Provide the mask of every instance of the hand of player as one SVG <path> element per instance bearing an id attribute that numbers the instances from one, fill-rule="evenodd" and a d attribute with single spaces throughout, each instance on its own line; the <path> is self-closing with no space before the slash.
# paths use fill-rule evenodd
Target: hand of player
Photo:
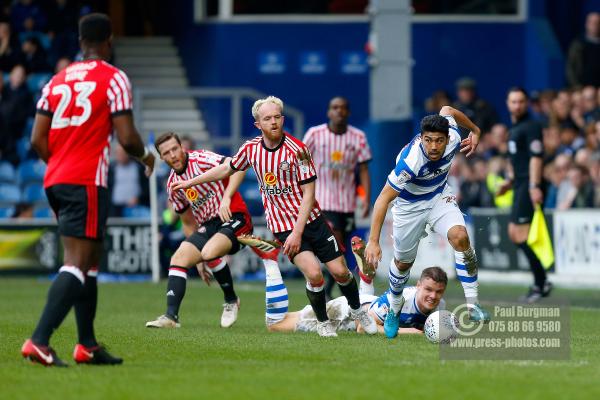
<path id="1" fill-rule="evenodd" d="M 505 180 L 500 186 L 496 192 L 496 196 L 500 196 L 506 193 L 507 191 L 511 189 L 513 184 L 512 180 Z"/>
<path id="2" fill-rule="evenodd" d="M 375 268 L 377 268 L 378 264 L 382 257 L 382 252 L 379 243 L 375 242 L 369 241 L 366 246 L 364 254 L 366 262 L 373 266 Z"/>
<path id="3" fill-rule="evenodd" d="M 541 189 L 536 187 L 537 188 L 530 188 L 529 190 L 530 198 L 531 200 L 534 205 L 542 204 L 543 202 L 543 193 Z"/>
<path id="4" fill-rule="evenodd" d="M 230 209 L 231 199 L 225 196 L 221 201 L 219 209 L 219 216 L 222 222 L 227 222 L 231 220 L 232 214 Z"/>
<path id="5" fill-rule="evenodd" d="M 145 173 L 146 177 L 149 177 L 152 173 L 154 169 L 155 162 L 155 158 L 154 154 L 150 153 L 145 158 L 142 162 L 144 164 L 145 168 Z"/>
<path id="6" fill-rule="evenodd" d="M 302 235 L 294 230 L 293 229 L 291 233 L 287 238 L 283 246 L 283 250 L 284 254 L 291 258 L 299 252 L 301 243 L 301 237 Z"/>
<path id="7" fill-rule="evenodd" d="M 204 262 L 203 262 L 196 264 L 196 267 L 201 278 L 209 287 L 211 285 L 211 281 L 212 275 L 208 268 Z"/>
<path id="8" fill-rule="evenodd" d="M 475 134 L 472 132 L 470 132 L 467 138 L 463 139 L 461 142 L 461 147 L 460 152 L 465 153 L 463 152 L 467 152 L 466 157 L 470 157 L 475 151 L 479 143 L 479 136 Z"/>
<path id="9" fill-rule="evenodd" d="M 180 180 L 182 181 L 177 181 L 172 183 L 171 186 L 171 190 L 175 190 L 186 189 L 192 186 L 193 184 L 191 180 Z"/>

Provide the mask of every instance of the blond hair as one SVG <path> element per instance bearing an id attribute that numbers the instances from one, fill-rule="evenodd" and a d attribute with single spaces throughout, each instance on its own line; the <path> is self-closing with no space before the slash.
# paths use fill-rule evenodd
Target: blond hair
<path id="1" fill-rule="evenodd" d="M 272 103 L 278 106 L 279 106 L 281 112 L 283 113 L 283 107 L 284 109 L 283 101 L 280 99 L 274 96 L 268 96 L 267 98 L 261 99 L 256 100 L 252 108 L 252 114 L 255 120 L 259 119 L 258 111 L 261 106 L 266 103 Z"/>

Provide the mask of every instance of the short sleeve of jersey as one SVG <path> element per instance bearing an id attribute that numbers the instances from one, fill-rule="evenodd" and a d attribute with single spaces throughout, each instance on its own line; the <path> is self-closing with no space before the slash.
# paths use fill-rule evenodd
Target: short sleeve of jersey
<path id="1" fill-rule="evenodd" d="M 167 189 L 168 191 L 168 198 L 172 205 L 174 211 L 179 214 L 184 212 L 189 206 L 189 204 L 182 190 L 177 190 L 173 191 L 169 185 Z"/>
<path id="2" fill-rule="evenodd" d="M 230 165 L 232 169 L 240 171 L 244 171 L 248 169 L 250 165 L 247 154 L 248 154 L 248 142 L 241 147 L 236 155 L 230 160 Z"/>
<path id="3" fill-rule="evenodd" d="M 36 105 L 36 111 L 41 114 L 44 114 L 49 116 L 53 115 L 55 107 L 50 101 L 50 88 L 52 83 L 52 79 L 49 82 L 45 84 L 42 90 L 41 95 Z"/>
<path id="4" fill-rule="evenodd" d="M 537 122 L 531 122 L 532 126 L 527 131 L 527 148 L 530 156 L 535 157 L 543 157 L 543 139 L 541 125 Z"/>
<path id="5" fill-rule="evenodd" d="M 453 116 L 449 115 L 441 115 L 448 120 L 450 129 L 453 130 L 455 130 L 460 136 L 460 131 L 457 123 Z"/>
<path id="6" fill-rule="evenodd" d="M 222 164 L 226 157 L 216 153 L 209 151 L 204 151 L 203 154 L 203 161 L 207 164 L 211 165 L 213 168 Z"/>
<path id="7" fill-rule="evenodd" d="M 358 155 L 357 159 L 358 163 L 362 163 L 370 161 L 372 157 L 371 151 L 365 134 L 364 133 L 360 135 L 359 144 Z"/>
<path id="8" fill-rule="evenodd" d="M 110 79 L 107 88 L 107 95 L 111 115 L 117 115 L 123 113 L 131 112 L 133 107 L 131 88 L 130 82 L 127 76 L 123 71 L 117 70 Z"/>
<path id="9" fill-rule="evenodd" d="M 304 146 L 296 155 L 298 164 L 297 173 L 297 179 L 300 185 L 306 184 L 311 182 L 317 179 L 316 171 L 310 150 Z"/>
<path id="10" fill-rule="evenodd" d="M 390 173 L 387 178 L 387 182 L 392 188 L 398 192 L 401 192 L 410 180 L 415 177 L 415 173 L 411 170 L 403 159 L 400 159 L 397 163 L 395 168 Z"/>

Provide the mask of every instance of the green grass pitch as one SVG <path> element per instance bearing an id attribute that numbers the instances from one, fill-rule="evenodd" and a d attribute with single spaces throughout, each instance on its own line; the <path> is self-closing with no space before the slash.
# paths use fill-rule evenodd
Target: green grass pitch
<path id="1" fill-rule="evenodd" d="M 237 284 L 242 306 L 237 323 L 227 331 L 219 327 L 222 297 L 218 287 L 207 288 L 198 279 L 190 280 L 181 312 L 182 327 L 177 330 L 151 330 L 144 327 L 146 321 L 161 314 L 165 306 L 165 282 L 155 285 L 149 283 L 101 284 L 96 330 L 99 340 L 107 344 L 112 352 L 125 358 L 125 365 L 114 367 L 75 366 L 70 356 L 76 340 L 74 318 L 72 312 L 52 338 L 52 345 L 60 356 L 71 364 L 69 369 L 46 368 L 23 361 L 19 353 L 20 345 L 31 333 L 43 306 L 49 282 L 30 279 L 1 279 L 0 284 L 0 399 L 269 399 L 403 399 L 417 398 L 440 399 L 600 399 L 600 307 L 600 291 L 555 290 L 554 295 L 568 298 L 571 303 L 571 360 L 562 361 L 440 361 L 438 347 L 426 342 L 422 336 L 401 337 L 395 340 L 345 333 L 336 339 L 323 339 L 314 334 L 269 334 L 264 327 L 264 292 L 261 284 Z M 497 299 L 515 298 L 525 290 L 519 287 L 481 285 L 481 297 L 489 306 Z M 290 286 L 290 310 L 298 310 L 307 303 L 301 282 L 292 282 Z M 459 304 L 462 296 L 459 283 L 450 282 L 447 297 L 450 304 Z"/>

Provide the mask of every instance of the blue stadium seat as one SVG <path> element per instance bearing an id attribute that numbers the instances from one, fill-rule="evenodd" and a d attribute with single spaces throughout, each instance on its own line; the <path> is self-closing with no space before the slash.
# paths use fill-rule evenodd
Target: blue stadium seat
<path id="1" fill-rule="evenodd" d="M 27 160 L 19 165 L 18 170 L 18 176 L 20 184 L 23 185 L 34 182 L 42 182 L 45 174 L 46 166 L 44 162 L 40 160 Z"/>
<path id="2" fill-rule="evenodd" d="M 34 203 L 47 202 L 47 198 L 42 183 L 31 183 L 24 187 L 22 200 L 27 203 Z"/>
<path id="3" fill-rule="evenodd" d="M 16 172 L 14 168 L 11 163 L 5 162 L 0 162 L 0 183 L 15 183 L 16 179 Z"/>
<path id="4" fill-rule="evenodd" d="M 0 207 L 0 218 L 10 218 L 13 216 L 14 212 L 14 207 Z"/>
<path id="5" fill-rule="evenodd" d="M 16 146 L 17 153 L 21 161 L 26 160 L 28 157 L 29 152 L 31 148 L 30 137 L 30 133 L 28 133 L 28 134 L 17 141 Z M 30 130 L 31 132 L 31 127 Z"/>
<path id="6" fill-rule="evenodd" d="M 239 191 L 247 205 L 249 211 L 252 216 L 262 216 L 264 213 L 264 209 L 261 194 L 258 188 L 256 181 L 250 180 L 244 180 L 240 186 Z"/>
<path id="7" fill-rule="evenodd" d="M 29 91 L 34 94 L 40 92 L 43 88 L 45 84 L 49 81 L 52 75 L 48 73 L 32 73 L 27 79 L 27 83 Z"/>
<path id="8" fill-rule="evenodd" d="M 18 203 L 21 199 L 21 192 L 18 186 L 14 184 L 5 183 L 0 185 L 0 202 L 9 203 Z"/>
<path id="9" fill-rule="evenodd" d="M 150 218 L 151 214 L 150 208 L 149 207 L 141 206 L 136 206 L 132 207 L 127 207 L 123 209 L 123 216 L 126 218 Z"/>
<path id="10" fill-rule="evenodd" d="M 53 212 L 50 208 L 46 207 L 42 207 L 38 208 L 35 208 L 33 213 L 33 217 L 36 218 L 55 218 L 55 216 Z"/>

